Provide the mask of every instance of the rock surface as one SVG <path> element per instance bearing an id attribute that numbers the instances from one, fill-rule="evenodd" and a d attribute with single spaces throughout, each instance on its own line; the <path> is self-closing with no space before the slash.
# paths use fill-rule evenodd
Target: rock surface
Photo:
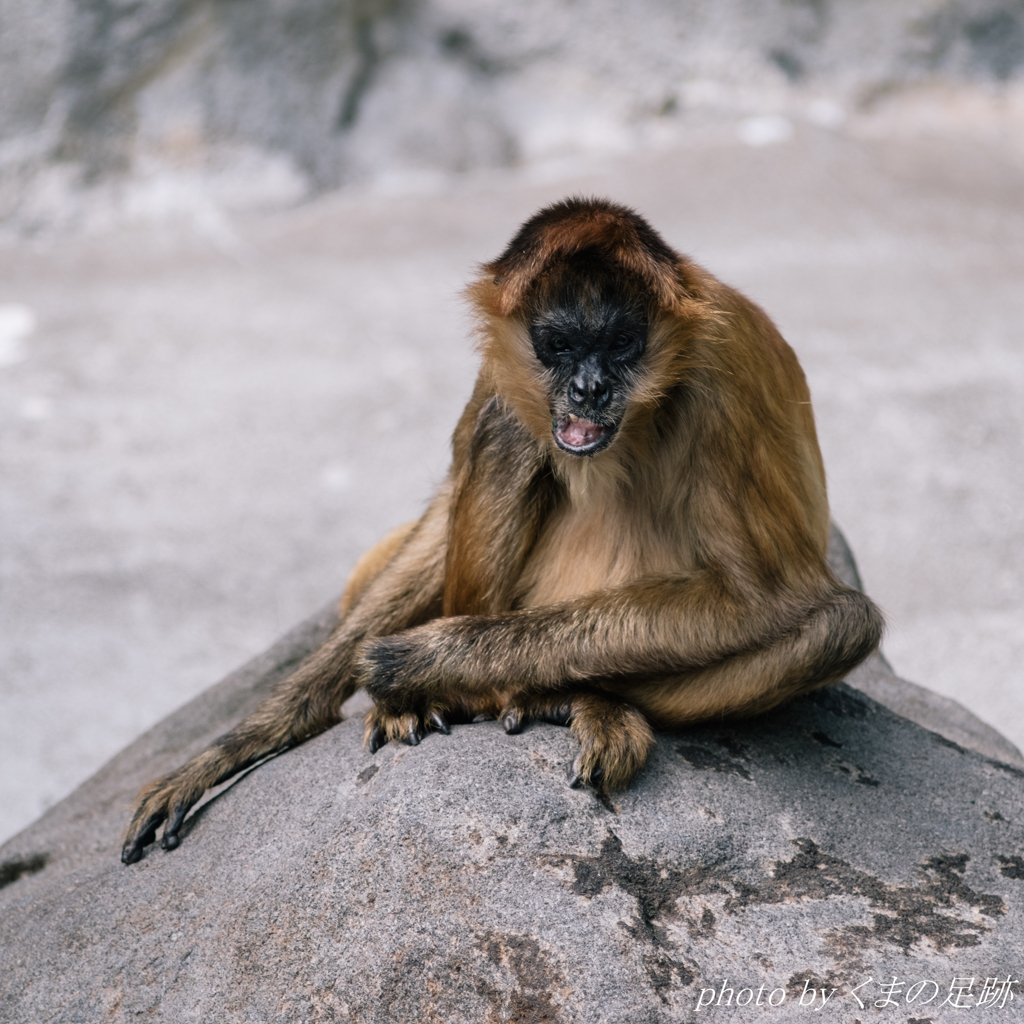
<path id="1" fill-rule="evenodd" d="M 446 173 L 662 143 L 703 119 L 800 111 L 814 122 L 834 125 L 847 109 L 910 84 L 945 76 L 991 83 L 1012 79 L 1024 65 L 1024 13 L 1014 0 L 863 0 L 836 2 L 654 0 L 503 4 L 493 0 L 235 0 L 150 0 L 145 4 L 92 0 L 0 0 L 0 216 L 29 231 L 52 222 L 104 219 L 108 208 L 84 209 L 73 197 L 104 180 L 135 183 L 126 193 L 103 196 L 129 217 L 208 215 L 202 198 L 230 208 L 293 201 L 308 189 L 392 176 Z M 771 142 L 786 125 L 751 125 L 754 136 Z"/>
<path id="2" fill-rule="evenodd" d="M 898 714 L 929 730 L 936 732 L 962 746 L 1016 766 L 1024 767 L 1024 757 L 1015 745 L 956 701 L 897 676 L 881 652 L 876 652 L 852 673 L 847 681 L 859 690 Z M 828 556 L 830 564 L 844 582 L 859 589 L 864 589 L 854 558 L 844 537 L 838 529 L 833 528 L 830 536 Z"/>
<path id="3" fill-rule="evenodd" d="M 327 633 L 334 613 L 330 607 L 250 664 L 153 729 L 0 852 L 0 1020 L 15 1022 L 123 1021 L 145 1015 L 163 1021 L 671 1022 L 702 1019 L 710 1001 L 738 996 L 730 1021 L 806 1019 L 811 989 L 831 1019 L 849 1021 L 885 995 L 879 985 L 894 977 L 903 1018 L 945 1020 L 961 1012 L 942 1006 L 954 977 L 974 977 L 971 1020 L 1011 1020 L 1015 1006 L 975 1006 L 985 979 L 1017 978 L 1024 946 L 1024 770 L 972 751 L 900 717 L 843 683 L 748 723 L 709 725 L 660 737 L 649 767 L 626 793 L 603 799 L 565 785 L 573 744 L 567 730 L 542 725 L 510 738 L 494 723 L 460 727 L 413 748 L 388 746 L 372 756 L 361 748 L 358 717 L 238 778 L 197 810 L 181 848 L 168 854 L 156 849 L 130 869 L 118 863 L 119 836 L 131 795 L 142 782 L 195 752 L 249 708 Z M 854 570 L 837 538 L 832 560 L 848 579 Z M 953 729 L 971 726 L 966 711 Z"/>

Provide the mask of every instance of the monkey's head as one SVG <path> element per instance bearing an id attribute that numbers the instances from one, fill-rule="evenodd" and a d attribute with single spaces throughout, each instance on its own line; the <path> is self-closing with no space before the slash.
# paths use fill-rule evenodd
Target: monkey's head
<path id="1" fill-rule="evenodd" d="M 538 438 L 550 428 L 555 445 L 568 454 L 583 457 L 594 455 L 611 445 L 637 395 L 651 392 L 652 342 L 657 349 L 655 326 L 662 312 L 675 311 L 687 299 L 681 276 L 682 260 L 640 216 L 625 207 L 602 200 L 573 198 L 547 207 L 525 223 L 499 258 L 483 268 L 488 276 L 472 291 L 485 318 L 486 354 L 498 390 L 516 406 Z"/>

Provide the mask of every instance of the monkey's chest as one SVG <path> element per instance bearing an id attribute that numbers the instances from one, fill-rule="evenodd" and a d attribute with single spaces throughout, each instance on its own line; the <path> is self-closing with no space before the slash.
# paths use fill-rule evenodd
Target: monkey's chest
<path id="1" fill-rule="evenodd" d="M 642 577 L 684 570 L 690 566 L 690 556 L 683 532 L 676 523 L 645 519 L 620 508 L 581 511 L 563 509 L 550 519 L 541 532 L 524 568 L 516 594 L 516 607 L 536 607 L 565 601 L 624 584 Z"/>

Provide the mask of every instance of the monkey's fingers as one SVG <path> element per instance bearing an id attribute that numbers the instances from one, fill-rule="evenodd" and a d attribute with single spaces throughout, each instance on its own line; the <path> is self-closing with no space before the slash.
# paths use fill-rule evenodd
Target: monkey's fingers
<path id="1" fill-rule="evenodd" d="M 440 732 L 446 735 L 450 734 L 449 716 L 446 708 L 440 705 L 432 705 L 424 713 L 408 712 L 400 714 L 391 714 L 376 706 L 366 714 L 364 732 L 364 744 L 372 754 L 389 742 L 401 742 L 415 747 L 429 732 Z"/>
<path id="2" fill-rule="evenodd" d="M 601 782 L 604 776 L 604 769 L 599 766 L 588 766 L 582 754 L 575 758 L 572 766 L 569 771 L 569 788 L 576 789 L 582 788 L 589 784 L 596 789 L 601 790 Z"/>
<path id="3" fill-rule="evenodd" d="M 166 817 L 166 813 L 162 811 L 157 811 L 150 814 L 136 826 L 139 817 L 138 813 L 131 824 L 122 849 L 121 860 L 126 866 L 136 862 L 142 858 L 145 847 L 154 841 L 157 829 Z"/>
<path id="4" fill-rule="evenodd" d="M 509 704 L 501 714 L 502 725 L 507 734 L 519 734 L 529 722 L 542 722 L 563 726 L 569 725 L 572 717 L 572 702 L 560 697 L 556 700 L 546 700 L 539 702 L 532 700 Z"/>

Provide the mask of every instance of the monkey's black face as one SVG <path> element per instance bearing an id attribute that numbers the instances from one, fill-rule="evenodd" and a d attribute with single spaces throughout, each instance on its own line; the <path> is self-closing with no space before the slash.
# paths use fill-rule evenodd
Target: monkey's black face
<path id="1" fill-rule="evenodd" d="M 577 456 L 590 456 L 606 448 L 614 438 L 628 404 L 630 387 L 637 373 L 646 345 L 649 319 L 643 310 L 622 300 L 596 299 L 586 303 L 570 299 L 538 314 L 529 328 L 536 357 L 548 371 L 552 382 L 550 398 L 554 441 L 563 450 Z"/>

